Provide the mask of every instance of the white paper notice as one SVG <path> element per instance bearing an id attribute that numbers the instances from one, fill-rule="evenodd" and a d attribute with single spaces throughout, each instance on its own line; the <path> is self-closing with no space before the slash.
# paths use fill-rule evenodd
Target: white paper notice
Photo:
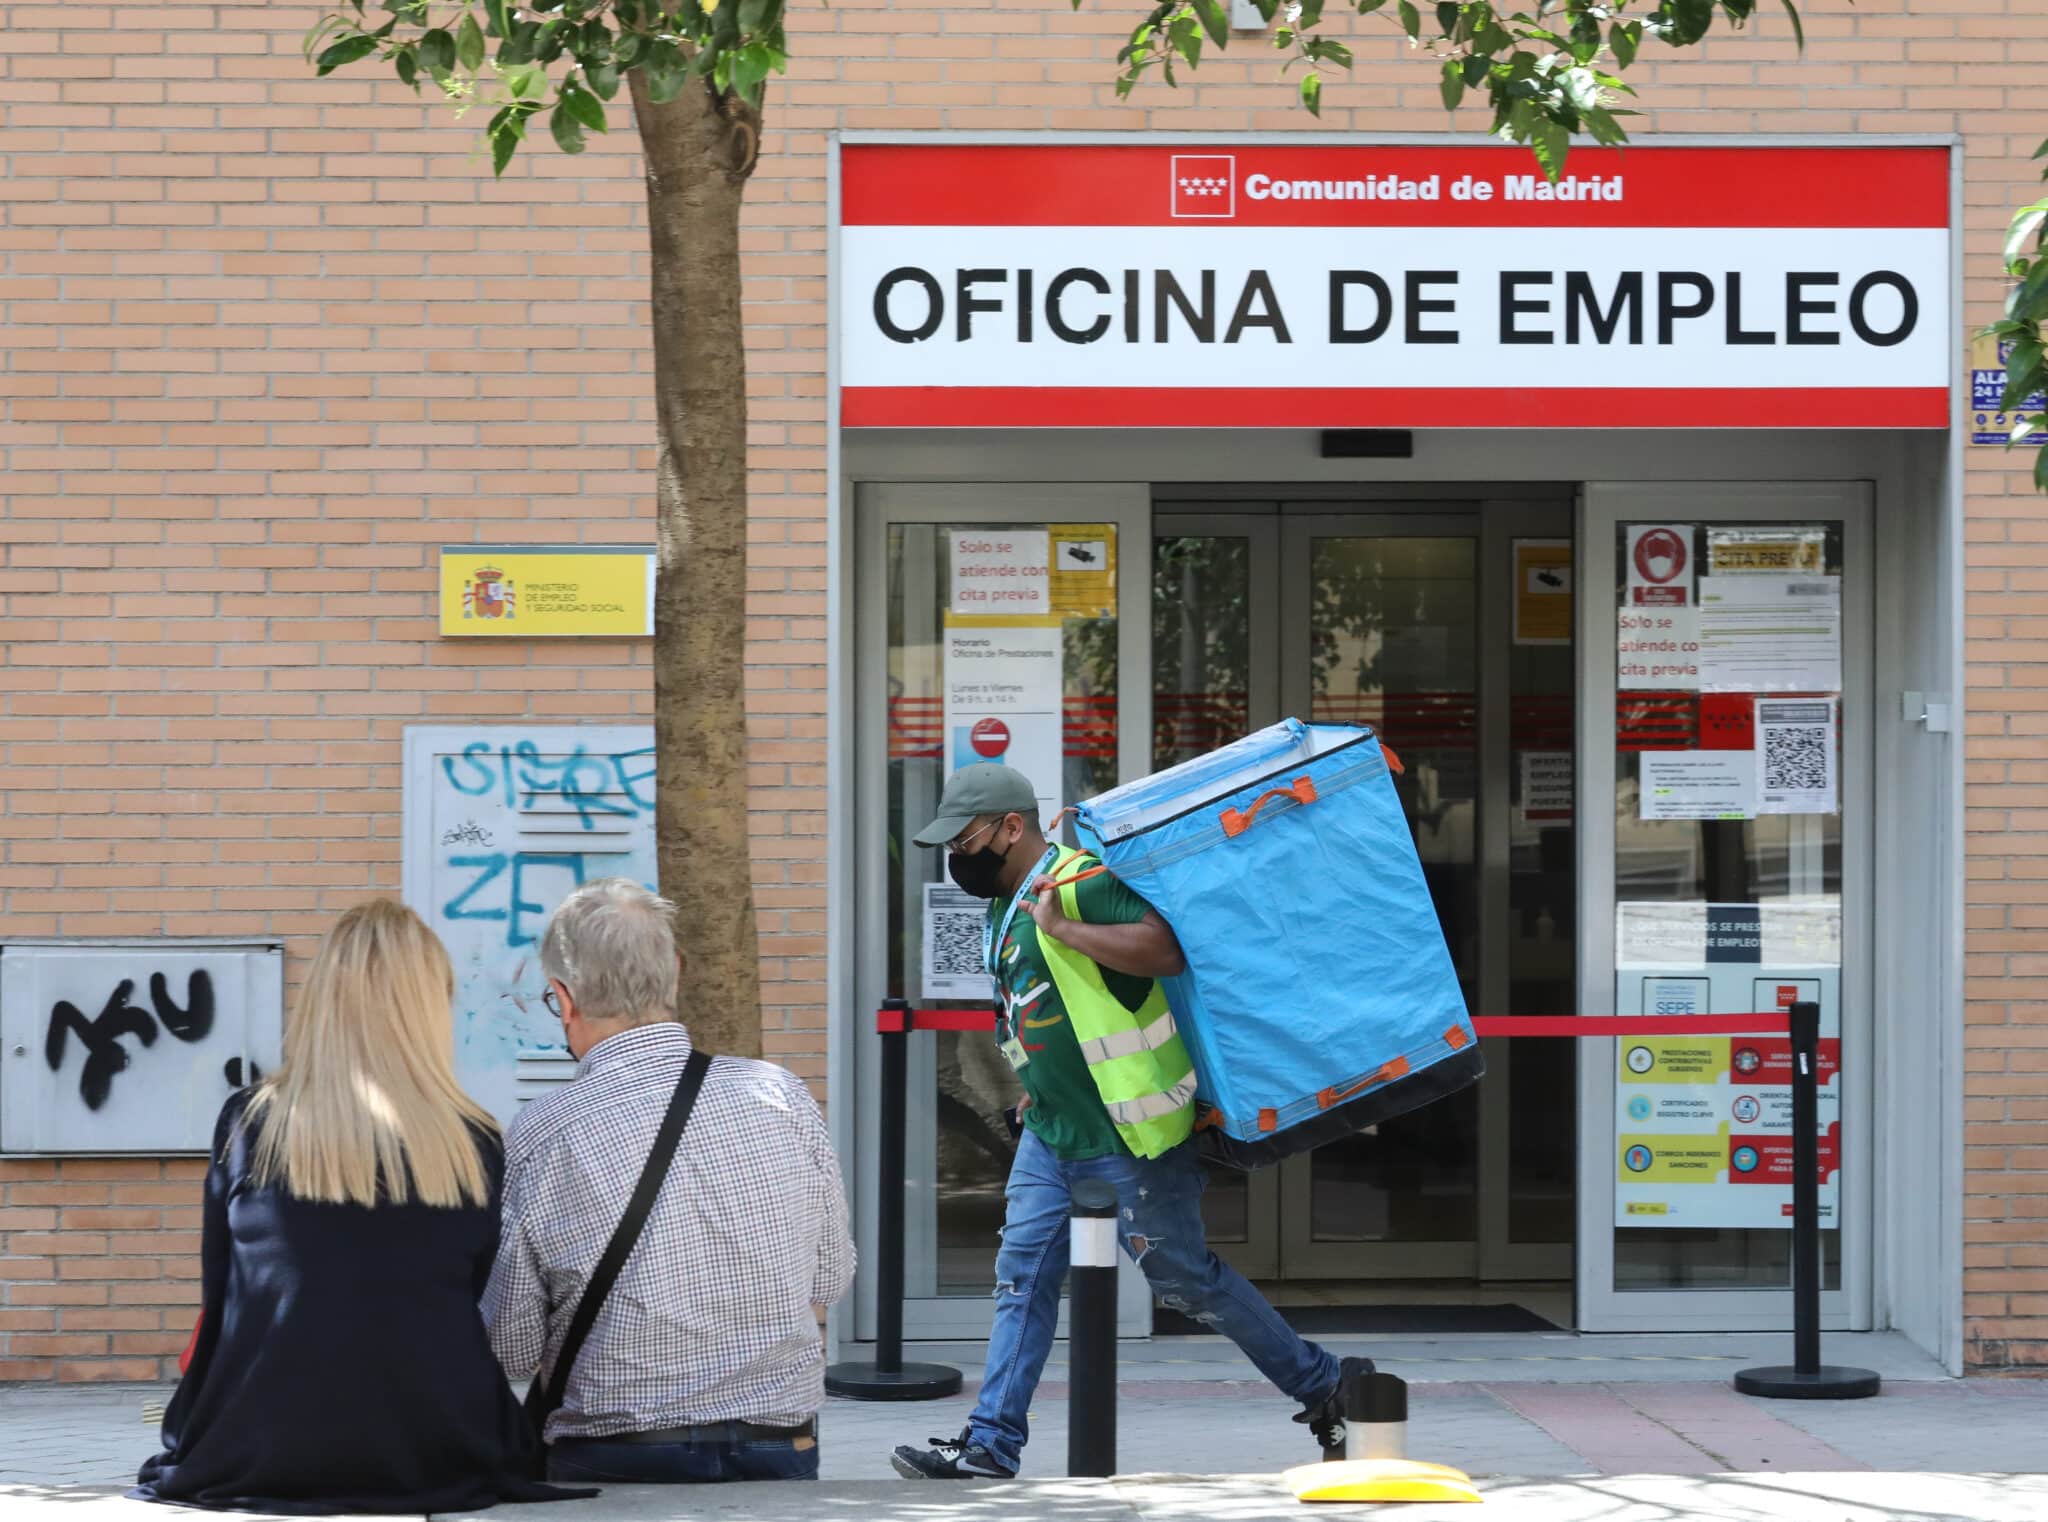
<path id="1" fill-rule="evenodd" d="M 1649 751 L 1641 752 L 1640 793 L 1640 818 L 1647 820 L 1744 820 L 1754 817 L 1757 773 L 1754 753 L 1746 751 L 1667 752 Z"/>
<path id="2" fill-rule="evenodd" d="M 1007 616 L 1050 614 L 1050 536 L 1046 529 L 954 531 L 950 536 L 951 612 L 957 614 Z"/>
<path id="3" fill-rule="evenodd" d="M 1699 683 L 1704 692 L 1838 692 L 1841 685 L 1841 614 L 1839 578 L 1746 574 L 1702 577 L 1699 584 Z"/>
<path id="4" fill-rule="evenodd" d="M 1632 607 L 1685 607 L 1690 603 L 1693 578 L 1693 531 L 1691 525 L 1633 525 L 1628 528 L 1625 603 Z"/>
<path id="5" fill-rule="evenodd" d="M 1520 756 L 1520 810 L 1525 823 L 1569 822 L 1573 816 L 1574 798 L 1573 754 L 1567 752 L 1523 752 Z"/>
<path id="6" fill-rule="evenodd" d="M 1048 822 L 1059 812 L 1063 781 L 1063 631 L 1058 625 L 966 626 L 949 623 L 944 634 L 944 717 L 947 772 L 981 761 L 997 762 L 1021 772 L 1032 781 L 1039 797 L 1042 821 Z"/>
<path id="7" fill-rule="evenodd" d="M 1756 703 L 1757 756 L 1759 769 L 1758 812 L 1765 814 L 1831 814 L 1837 811 L 1837 781 L 1836 704 L 1833 699 L 1759 699 Z"/>
<path id="8" fill-rule="evenodd" d="M 922 997 L 927 1000 L 989 1000 L 992 996 L 992 983 L 983 963 L 983 930 L 987 914 L 987 902 L 970 897 L 949 882 L 925 883 L 923 891 L 923 948 Z"/>
<path id="9" fill-rule="evenodd" d="M 1688 606 L 1623 607 L 1618 614 L 1617 641 L 1617 690 L 1624 691 L 1699 690 L 1700 682 L 1699 610 Z"/>

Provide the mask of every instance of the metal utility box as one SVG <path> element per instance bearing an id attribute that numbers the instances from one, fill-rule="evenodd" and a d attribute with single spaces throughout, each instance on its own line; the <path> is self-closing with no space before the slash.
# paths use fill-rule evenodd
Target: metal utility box
<path id="1" fill-rule="evenodd" d="M 231 1091 L 273 1069 L 282 1057 L 283 951 L 278 943 L 197 939 L 19 940 L 0 943 L 0 1154 L 92 1154 L 204 1152 L 210 1145 L 218 1112 Z"/>

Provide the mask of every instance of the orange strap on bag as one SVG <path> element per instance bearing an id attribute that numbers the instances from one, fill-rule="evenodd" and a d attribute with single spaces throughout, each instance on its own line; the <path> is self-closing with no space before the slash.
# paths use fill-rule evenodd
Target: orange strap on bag
<path id="1" fill-rule="evenodd" d="M 1280 799 L 1292 799 L 1303 806 L 1317 802 L 1318 795 L 1312 777 L 1302 776 L 1289 786 L 1277 787 L 1266 792 L 1244 811 L 1233 808 L 1224 810 L 1219 817 L 1226 838 L 1237 838 L 1249 829 L 1259 813 L 1268 803 Z"/>

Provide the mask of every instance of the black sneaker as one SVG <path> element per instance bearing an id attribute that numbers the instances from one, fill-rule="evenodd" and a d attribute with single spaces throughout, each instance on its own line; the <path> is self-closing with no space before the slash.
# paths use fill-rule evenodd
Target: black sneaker
<path id="1" fill-rule="evenodd" d="M 970 1441 L 971 1429 L 966 1429 L 955 1439 L 931 1438 L 927 1450 L 903 1444 L 893 1452 L 891 1463 L 899 1474 L 909 1479 L 1013 1479 L 1016 1472 L 1000 1465 L 984 1445 Z"/>
<path id="2" fill-rule="evenodd" d="M 1319 1402 L 1307 1406 L 1292 1419 L 1309 1427 L 1326 1455 L 1341 1455 L 1346 1447 L 1347 1433 L 1341 1399 L 1343 1388 L 1353 1378 L 1375 1373 L 1375 1364 L 1369 1358 L 1350 1356 L 1341 1359 L 1339 1379 L 1332 1391 Z"/>

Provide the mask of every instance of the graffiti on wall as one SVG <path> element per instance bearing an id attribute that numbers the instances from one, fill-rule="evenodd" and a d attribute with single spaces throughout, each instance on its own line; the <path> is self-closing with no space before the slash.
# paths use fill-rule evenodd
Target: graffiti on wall
<path id="1" fill-rule="evenodd" d="M 233 1091 L 275 1067 L 281 1049 L 283 960 L 277 947 L 168 941 L 158 942 L 10 942 L 0 953 L 0 1054 L 0 1151 L 199 1151 L 209 1146 L 220 1107 Z"/>
<path id="2" fill-rule="evenodd" d="M 616 875 L 654 885 L 654 753 L 648 731 L 523 727 L 468 730 L 434 744 L 407 773 L 409 789 L 425 787 L 428 798 L 408 800 L 408 815 L 423 839 L 408 842 L 409 860 L 422 869 L 408 877 L 408 896 L 447 943 L 456 970 L 455 1035 L 458 1074 L 469 1092 L 505 1121 L 527 1094 L 519 1079 L 521 1060 L 561 1052 L 560 1027 L 544 1006 L 538 947 L 548 919 L 565 896 L 586 881 Z"/>

